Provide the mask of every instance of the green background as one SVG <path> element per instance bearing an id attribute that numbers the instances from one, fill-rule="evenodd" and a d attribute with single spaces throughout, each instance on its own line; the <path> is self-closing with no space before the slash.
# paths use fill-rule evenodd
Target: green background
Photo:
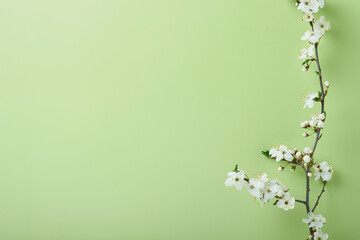
<path id="1" fill-rule="evenodd" d="M 158 240 L 279 239 L 305 239 L 309 232 L 301 219 L 306 216 L 304 205 L 297 204 L 294 210 L 286 212 L 270 204 L 261 208 L 248 193 L 224 187 L 225 175 L 237 164 L 251 176 L 266 171 L 274 178 L 282 178 L 297 198 L 304 199 L 305 184 L 303 171 L 277 173 L 278 164 L 261 156 L 260 151 L 280 142 L 301 149 L 312 144 L 314 139 L 304 139 L 299 124 L 320 108 L 305 111 L 299 97 L 306 91 L 319 89 L 315 72 L 303 73 L 298 55 L 305 43 L 299 39 L 308 27 L 295 7 L 294 1 L 191 0 L 20 0 L 2 2 L 0 13 L 0 238 L 4 240 L 73 240 L 154 239 Z M 332 82 L 326 105 L 328 116 L 325 129 L 316 154 L 318 162 L 327 160 L 336 166 L 336 171 L 317 210 L 329 220 L 323 229 L 332 239 L 353 240 L 359 237 L 358 218 L 358 184 L 360 180 L 358 156 L 360 114 L 358 108 L 360 37 L 360 3 L 353 0 L 330 0 L 321 12 L 331 21 L 332 30 L 326 34 L 320 45 L 320 56 L 325 80 Z M 321 182 L 312 182 L 313 198 L 320 190 Z"/>

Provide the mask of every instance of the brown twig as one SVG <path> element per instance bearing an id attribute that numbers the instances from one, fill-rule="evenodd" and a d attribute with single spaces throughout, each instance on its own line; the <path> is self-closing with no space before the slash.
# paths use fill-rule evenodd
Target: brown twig
<path id="1" fill-rule="evenodd" d="M 327 182 L 325 180 L 323 183 L 323 186 L 321 191 L 317 199 L 316 203 L 313 208 L 312 211 L 313 213 L 314 211 L 318 205 L 321 197 L 325 191 L 325 187 Z"/>
<path id="2" fill-rule="evenodd" d="M 306 204 L 306 202 L 302 200 L 295 199 L 295 201 L 303 204 Z"/>

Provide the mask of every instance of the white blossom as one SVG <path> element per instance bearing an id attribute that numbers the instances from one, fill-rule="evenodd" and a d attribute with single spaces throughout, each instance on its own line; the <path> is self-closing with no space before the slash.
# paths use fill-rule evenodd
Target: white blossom
<path id="1" fill-rule="evenodd" d="M 333 172 L 334 174 L 334 170 L 333 167 L 327 162 L 325 161 L 316 166 L 314 166 L 315 172 L 315 180 L 322 178 L 323 181 L 327 181 L 331 180 L 332 176 Z"/>
<path id="2" fill-rule="evenodd" d="M 309 122 L 310 126 L 311 127 L 315 127 L 316 123 L 316 121 L 312 120 Z"/>
<path id="3" fill-rule="evenodd" d="M 310 162 L 311 159 L 309 155 L 305 155 L 303 158 L 303 159 L 306 163 Z"/>
<path id="4" fill-rule="evenodd" d="M 316 232 L 314 234 L 314 239 L 317 240 L 327 240 L 328 238 L 328 234 L 326 233 L 321 233 L 323 232 L 319 229 L 316 229 Z"/>
<path id="5" fill-rule="evenodd" d="M 318 126 L 316 127 L 320 129 L 324 128 L 324 122 L 319 120 L 316 126 Z"/>
<path id="6" fill-rule="evenodd" d="M 249 180 L 249 184 L 247 187 L 248 192 L 253 196 L 254 196 L 257 201 L 258 202 L 262 205 L 263 205 L 269 201 L 270 199 L 274 198 L 276 194 L 269 189 L 269 185 L 271 184 L 266 173 L 263 173 L 257 177 Z"/>
<path id="7" fill-rule="evenodd" d="M 239 172 L 229 172 L 228 175 L 228 179 L 225 181 L 225 185 L 228 187 L 232 187 L 233 185 L 236 189 L 241 190 L 247 185 L 247 182 L 243 179 L 245 179 L 245 172 L 242 170 L 237 171 Z"/>
<path id="8" fill-rule="evenodd" d="M 286 145 L 282 144 L 277 146 L 276 146 L 271 149 L 270 149 L 269 153 L 270 157 L 275 158 L 276 160 L 276 162 L 278 162 L 282 160 L 285 160 L 290 162 L 294 159 L 293 155 L 295 152 L 296 151 L 287 148 Z"/>
<path id="9" fill-rule="evenodd" d="M 323 120 L 321 121 L 325 120 L 325 114 L 323 113 L 316 113 L 318 114 L 313 114 L 312 117 L 313 120 Z"/>
<path id="10" fill-rule="evenodd" d="M 301 40 L 307 40 L 311 43 L 313 44 L 319 41 L 322 36 L 322 33 L 318 31 L 312 32 L 314 31 L 307 30 L 309 31 L 306 31 L 304 35 L 301 38 Z"/>
<path id="11" fill-rule="evenodd" d="M 275 197 L 280 197 L 280 198 L 284 196 L 287 191 L 289 190 L 286 185 L 277 180 L 270 180 L 270 183 L 269 188 L 271 192 L 275 194 Z"/>
<path id="12" fill-rule="evenodd" d="M 264 191 L 265 184 L 268 180 L 267 174 L 265 173 L 262 174 L 255 178 L 250 179 L 248 184 L 247 187 L 248 192 L 253 196 L 261 203 L 263 201 L 261 201 Z"/>
<path id="13" fill-rule="evenodd" d="M 306 14 L 312 14 L 318 12 L 320 5 L 318 1 L 319 0 L 300 0 L 300 3 L 298 5 L 298 10 L 300 10 L 304 12 Z"/>
<path id="14" fill-rule="evenodd" d="M 304 150 L 305 155 L 306 154 L 310 154 L 311 150 L 311 148 L 309 147 L 305 147 Z"/>
<path id="15" fill-rule="evenodd" d="M 325 3 L 325 1 L 323 0 L 318 0 L 319 7 L 322 8 L 324 7 Z"/>
<path id="16" fill-rule="evenodd" d="M 314 18 L 312 14 L 308 13 L 306 15 L 306 12 L 302 18 L 302 20 L 309 22 L 313 21 Z"/>
<path id="17" fill-rule="evenodd" d="M 290 193 L 287 192 L 282 198 L 278 200 L 277 205 L 278 207 L 283 209 L 287 211 L 290 209 L 293 209 L 295 206 L 295 198 L 290 196 Z"/>
<path id="18" fill-rule="evenodd" d="M 312 31 L 311 35 L 308 40 L 309 40 L 309 42 L 314 44 L 318 42 L 321 38 L 322 36 L 321 32 L 315 32 L 317 31 L 313 32 Z"/>
<path id="19" fill-rule="evenodd" d="M 322 16 L 318 19 L 315 19 L 314 28 L 315 33 L 317 33 L 321 35 L 322 36 L 325 32 L 326 31 L 330 30 L 330 24 L 328 20 L 327 22 L 324 16 Z"/>
<path id="20" fill-rule="evenodd" d="M 305 58 L 313 56 L 315 52 L 314 51 L 314 46 L 312 45 L 309 46 L 301 50 L 300 56 L 297 58 L 301 59 L 305 59 Z"/>
<path id="21" fill-rule="evenodd" d="M 291 162 L 294 158 L 292 154 L 294 153 L 289 153 L 289 151 L 285 153 L 284 158 L 286 161 Z"/>
<path id="22" fill-rule="evenodd" d="M 309 126 L 309 122 L 307 121 L 301 123 L 301 128 L 307 128 Z"/>
<path id="23" fill-rule="evenodd" d="M 318 93 L 316 92 L 312 92 L 314 93 L 307 93 L 303 98 L 303 102 L 305 103 L 304 107 L 305 109 L 308 105 L 309 108 L 312 108 L 314 105 L 314 99 L 317 98 L 318 98 Z"/>
<path id="24" fill-rule="evenodd" d="M 322 228 L 324 223 L 326 223 L 326 219 L 320 214 L 316 215 L 314 213 L 310 212 L 308 214 L 308 218 L 303 219 L 302 221 L 307 224 L 309 224 L 309 228 L 316 227 L 314 228 L 318 229 Z"/>
<path id="25" fill-rule="evenodd" d="M 325 114 L 323 113 L 318 113 L 313 115 L 312 116 L 312 120 L 308 122 L 310 127 L 317 129 L 321 129 L 324 128 L 325 124 L 324 122 L 325 120 Z"/>
<path id="26" fill-rule="evenodd" d="M 310 37 L 312 32 L 308 30 L 307 30 L 303 36 L 302 35 L 301 40 L 308 40 Z"/>

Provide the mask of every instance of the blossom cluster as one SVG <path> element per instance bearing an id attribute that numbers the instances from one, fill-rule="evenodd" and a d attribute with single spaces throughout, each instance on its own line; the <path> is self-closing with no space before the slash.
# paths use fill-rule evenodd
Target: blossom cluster
<path id="1" fill-rule="evenodd" d="M 313 152 L 310 147 L 305 147 L 303 151 L 300 151 L 296 149 L 289 149 L 286 145 L 282 144 L 274 147 L 269 151 L 264 151 L 263 154 L 270 158 L 276 159 L 276 162 L 283 160 L 289 163 L 293 164 L 290 170 L 295 170 L 296 165 L 302 165 L 306 167 L 309 166 L 313 166 L 314 170 L 315 181 L 321 179 L 325 182 L 330 181 L 334 172 L 334 168 L 329 163 L 325 161 L 319 164 L 314 162 L 312 156 Z M 281 166 L 277 169 L 280 171 L 284 170 L 284 167 Z M 309 171 L 308 174 L 309 177 L 312 177 L 313 175 L 311 171 Z"/>
<path id="2" fill-rule="evenodd" d="M 312 158 L 311 155 L 312 155 L 312 151 L 309 147 L 305 147 L 303 152 L 299 151 L 296 148 L 292 149 L 288 149 L 287 145 L 281 144 L 270 149 L 270 151 L 263 151 L 264 155 L 270 158 L 276 159 L 276 163 L 277 162 L 284 160 L 289 163 L 291 163 L 295 165 L 299 165 L 303 164 L 304 166 L 308 166 L 307 163 L 310 163 Z M 279 171 L 283 171 L 284 167 L 279 167 Z M 294 167 L 292 167 L 291 170 L 294 170 Z"/>
<path id="3" fill-rule="evenodd" d="M 278 180 L 270 180 L 267 174 L 263 173 L 254 178 L 249 179 L 245 177 L 245 172 L 242 170 L 235 169 L 237 170 L 228 173 L 228 177 L 224 184 L 228 187 L 234 187 L 239 190 L 246 189 L 255 199 L 262 206 L 267 203 L 272 199 L 276 198 L 276 205 L 286 211 L 295 207 L 295 198 L 290 195 L 289 190 L 285 185 Z"/>
<path id="4" fill-rule="evenodd" d="M 301 10 L 306 15 L 304 19 L 302 20 L 311 21 L 312 21 L 313 17 L 313 14 L 319 11 L 319 8 L 323 8 L 325 4 L 324 0 L 301 0 L 296 4 L 299 10 Z"/>
<path id="5" fill-rule="evenodd" d="M 311 147 L 305 147 L 303 152 L 298 151 L 296 154 L 297 160 L 298 158 L 298 160 L 300 164 L 302 160 L 303 161 L 303 163 L 306 167 L 308 162 L 309 164 L 311 160 L 311 156 L 312 152 L 310 148 Z"/>
<path id="6" fill-rule="evenodd" d="M 327 31 L 330 30 L 330 23 L 327 21 L 326 20 L 324 16 L 322 16 L 318 19 L 314 19 L 313 29 L 305 31 L 305 33 L 301 38 L 301 40 L 307 41 L 311 44 L 313 44 L 317 43 L 324 34 L 326 30 Z"/>
<path id="7" fill-rule="evenodd" d="M 328 238 L 328 234 L 326 233 L 322 233 L 321 229 L 316 229 L 314 233 L 314 238 L 317 240 L 327 240 Z"/>
<path id="8" fill-rule="evenodd" d="M 311 23 L 311 30 L 307 30 L 300 40 L 308 41 L 308 46 L 301 50 L 299 58 L 301 59 L 305 59 L 309 57 L 311 58 L 315 53 L 314 48 L 314 44 L 318 43 L 326 31 L 330 30 L 330 23 L 326 20 L 324 16 L 322 16 L 318 19 L 315 18 L 313 14 L 319 11 L 319 8 L 324 8 L 324 0 L 301 0 L 297 2 L 298 11 L 299 9 L 304 13 L 303 20 Z M 309 69 L 309 63 L 311 63 L 313 59 L 310 59 L 310 61 L 305 61 L 303 70 L 306 71 Z"/>
<path id="9" fill-rule="evenodd" d="M 313 130 L 313 132 L 315 132 L 319 131 L 319 130 L 324 128 L 325 124 L 325 119 L 326 117 L 324 113 L 318 113 L 312 115 L 312 119 L 310 121 L 306 121 L 302 122 L 300 126 L 305 129 L 309 129 L 309 128 Z M 304 132 L 303 136 L 306 137 L 310 136 L 309 135 L 308 133 Z"/>
<path id="10" fill-rule="evenodd" d="M 327 162 L 325 161 L 319 164 L 315 164 L 313 167 L 315 170 L 315 180 L 319 180 L 321 177 L 323 181 L 330 181 L 332 177 L 333 172 L 334 174 L 334 168 Z"/>
<path id="11" fill-rule="evenodd" d="M 308 217 L 302 220 L 304 223 L 308 224 L 309 228 L 315 228 L 315 230 L 314 235 L 316 240 L 324 240 L 328 239 L 328 234 L 324 233 L 322 233 L 321 229 L 326 222 L 326 219 L 320 214 L 316 215 L 312 212 L 308 212 Z M 313 237 L 312 235 L 311 238 Z"/>
<path id="12" fill-rule="evenodd" d="M 276 162 L 278 162 L 282 160 L 286 160 L 286 161 L 290 162 L 294 159 L 293 155 L 295 152 L 294 150 L 288 149 L 286 145 L 282 144 L 277 146 L 276 146 L 272 148 L 269 152 L 270 157 L 275 158 L 276 158 Z"/>
<path id="13" fill-rule="evenodd" d="M 304 223 L 309 224 L 309 228 L 315 227 L 316 228 L 322 228 L 324 223 L 326 223 L 326 219 L 320 214 L 316 215 L 312 212 L 309 212 L 308 214 L 308 218 L 304 219 L 303 220 Z"/>

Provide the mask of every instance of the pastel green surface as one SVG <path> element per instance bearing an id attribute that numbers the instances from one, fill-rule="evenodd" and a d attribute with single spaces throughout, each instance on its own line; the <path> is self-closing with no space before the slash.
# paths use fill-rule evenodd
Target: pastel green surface
<path id="1" fill-rule="evenodd" d="M 297 198 L 304 198 L 305 185 L 303 171 L 277 173 L 277 164 L 261 156 L 260 151 L 280 142 L 301 149 L 312 144 L 314 139 L 304 139 L 299 125 L 317 110 L 304 110 L 299 98 L 306 89 L 317 90 L 318 84 L 313 68 L 308 74 L 301 71 L 301 60 L 296 59 L 304 43 L 299 39 L 308 25 L 300 21 L 301 13 L 296 10 L 294 1 L 136 0 L 21 0 L 3 2 L 0 11 L 0 204 L 0 240 L 134 240 L 141 239 L 172 240 L 305 239 L 309 232 L 301 220 L 305 215 L 304 206 L 298 204 L 294 210 L 286 212 L 270 204 L 262 208 L 247 193 L 225 188 L 226 173 L 237 164 L 250 175 L 267 171 L 271 177 L 283 179 Z M 360 35 L 360 3 L 352 0 L 329 0 L 322 13 L 331 21 L 332 29 L 321 42 L 320 55 L 325 80 L 332 82 L 326 105 L 328 119 L 316 156 L 318 161 L 329 161 L 337 167 L 318 210 L 329 221 L 323 229 L 332 239 L 351 240 L 358 238 L 358 184 L 360 180 L 358 154 L 360 114 L 358 110 Z M 321 182 L 312 182 L 313 197 L 320 190 Z"/>

